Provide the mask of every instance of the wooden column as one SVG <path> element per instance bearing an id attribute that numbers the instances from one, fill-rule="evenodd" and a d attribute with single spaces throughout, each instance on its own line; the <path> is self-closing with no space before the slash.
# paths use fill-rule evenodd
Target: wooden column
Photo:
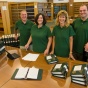
<path id="1" fill-rule="evenodd" d="M 69 15 L 69 16 L 73 17 L 74 13 L 73 15 L 74 11 L 73 4 L 74 0 L 69 0 L 68 9 L 69 13 L 68 11 Z"/>
<path id="2" fill-rule="evenodd" d="M 4 34 L 11 34 L 10 25 L 9 10 L 8 9 L 8 2 L 4 1 L 0 1 L 1 12 L 2 16 L 2 20 L 3 24 Z"/>
<path id="3" fill-rule="evenodd" d="M 5 11 L 6 20 L 7 28 L 7 34 L 11 34 L 10 21 L 10 17 L 9 13 L 8 2 L 4 2 L 4 7 L 5 5 L 7 9 Z"/>
<path id="4" fill-rule="evenodd" d="M 2 21 L 4 32 L 5 35 L 7 33 L 7 29 L 6 22 L 5 13 L 3 9 L 3 2 L 0 2 L 1 11 L 2 17 Z"/>

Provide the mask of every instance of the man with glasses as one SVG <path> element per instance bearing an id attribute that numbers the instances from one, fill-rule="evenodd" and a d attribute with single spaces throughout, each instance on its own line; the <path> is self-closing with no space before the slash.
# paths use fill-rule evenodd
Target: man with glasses
<path id="1" fill-rule="evenodd" d="M 73 55 L 75 59 L 83 61 L 87 61 L 87 59 L 85 57 L 84 52 L 87 51 L 88 51 L 88 6 L 84 4 L 80 6 L 79 10 L 80 18 L 78 18 L 74 21 L 72 25 L 74 30 L 76 34 L 74 37 L 73 48 Z"/>

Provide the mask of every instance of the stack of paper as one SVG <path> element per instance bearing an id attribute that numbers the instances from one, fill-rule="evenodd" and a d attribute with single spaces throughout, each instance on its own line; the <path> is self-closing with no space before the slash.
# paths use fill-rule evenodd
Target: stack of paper
<path id="1" fill-rule="evenodd" d="M 37 57 L 38 59 L 39 54 L 34 54 L 30 53 L 28 54 L 22 58 L 23 60 L 32 61 L 36 61 Z"/>
<path id="2" fill-rule="evenodd" d="M 16 69 L 12 77 L 12 79 L 34 79 L 41 80 L 42 78 L 42 73 L 43 71 L 44 70 L 33 67 L 32 68 L 26 67 L 27 68 L 22 68 Z"/>
<path id="3" fill-rule="evenodd" d="M 60 64 L 56 64 L 53 68 L 51 72 L 53 76 L 64 78 L 68 77 L 67 76 L 68 68 L 68 64 L 66 63 L 62 63 Z"/>
<path id="4" fill-rule="evenodd" d="M 71 72 L 71 78 L 72 82 L 77 83 L 83 85 L 88 85 L 87 83 L 88 81 L 88 69 L 86 64 L 81 64 L 83 65 L 74 65 Z"/>
<path id="5" fill-rule="evenodd" d="M 52 54 L 51 55 L 47 55 L 45 58 L 45 59 L 48 64 L 57 63 L 58 61 L 58 57 L 57 59 L 56 55 Z"/>

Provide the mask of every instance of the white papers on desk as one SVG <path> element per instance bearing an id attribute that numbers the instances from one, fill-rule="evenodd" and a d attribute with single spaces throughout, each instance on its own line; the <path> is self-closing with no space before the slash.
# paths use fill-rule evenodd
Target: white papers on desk
<path id="1" fill-rule="evenodd" d="M 25 78 L 29 68 L 27 67 L 25 68 L 20 68 L 17 73 L 15 77 L 15 79 L 18 79 Z"/>
<path id="2" fill-rule="evenodd" d="M 40 70 L 34 67 L 30 68 L 30 69 L 28 73 L 27 78 L 33 79 L 37 79 L 38 75 L 38 71 Z"/>
<path id="3" fill-rule="evenodd" d="M 16 75 L 15 74 L 15 79 L 37 79 L 38 77 L 39 69 L 34 67 L 31 68 L 27 67 L 25 68 L 19 68 Z"/>
<path id="4" fill-rule="evenodd" d="M 38 59 L 39 54 L 34 54 L 30 53 L 28 54 L 21 59 L 31 61 L 36 61 L 37 57 Z"/>

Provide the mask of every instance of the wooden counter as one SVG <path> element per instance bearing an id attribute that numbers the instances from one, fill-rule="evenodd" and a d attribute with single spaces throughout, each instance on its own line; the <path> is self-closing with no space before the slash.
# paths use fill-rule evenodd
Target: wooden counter
<path id="1" fill-rule="evenodd" d="M 71 83 L 70 73 L 71 69 L 74 64 L 84 64 L 85 62 L 78 61 L 74 61 L 67 59 L 69 58 L 64 58 L 58 57 L 60 63 L 64 62 L 68 62 L 69 66 L 69 70 L 67 79 L 64 79 L 55 77 L 54 78 L 51 74 L 52 67 L 56 64 L 47 64 L 46 62 L 43 54 L 40 54 L 37 60 L 33 62 L 31 61 L 26 61 L 22 60 L 22 57 L 30 52 L 33 53 L 35 53 L 30 51 L 21 50 L 17 48 L 10 47 L 6 47 L 6 48 L 10 53 L 14 52 L 19 54 L 21 57 L 14 60 L 11 60 L 6 57 L 6 53 L 5 53 L 1 55 L 0 56 L 0 88 L 87 88 L 86 86 L 78 85 L 80 84 Z M 12 76 L 16 68 L 23 67 L 32 67 L 33 65 L 34 67 L 43 69 L 43 70 L 42 80 L 38 81 L 40 80 L 11 80 L 11 76 Z"/>

